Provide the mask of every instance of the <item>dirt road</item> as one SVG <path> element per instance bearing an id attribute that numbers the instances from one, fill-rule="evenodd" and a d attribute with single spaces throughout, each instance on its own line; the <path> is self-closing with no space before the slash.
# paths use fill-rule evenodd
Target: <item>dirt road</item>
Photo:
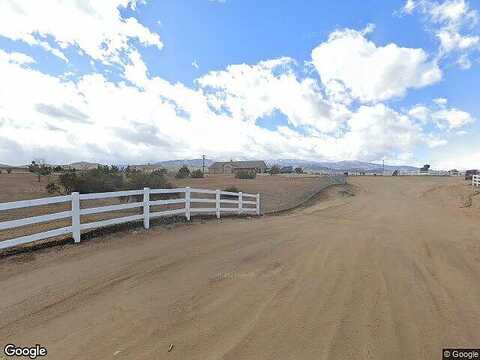
<path id="1" fill-rule="evenodd" d="M 313 204 L 289 214 L 258 219 L 232 219 L 176 226 L 170 229 L 157 227 L 148 232 L 116 234 L 87 243 L 0 260 L 0 345 L 10 342 L 20 345 L 42 344 L 48 348 L 49 359 L 263 359 L 335 359 L 440 359 L 442 347 L 480 347 L 480 208 L 466 206 L 468 189 L 459 179 L 437 178 L 364 178 L 351 178 L 352 185 L 350 189 L 332 188 Z"/>

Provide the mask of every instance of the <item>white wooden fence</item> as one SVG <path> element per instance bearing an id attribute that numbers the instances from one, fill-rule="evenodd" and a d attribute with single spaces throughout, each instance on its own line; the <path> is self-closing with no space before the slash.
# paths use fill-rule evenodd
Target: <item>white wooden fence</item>
<path id="1" fill-rule="evenodd" d="M 475 187 L 480 187 L 480 175 L 473 175 L 472 178 L 472 186 Z"/>
<path id="2" fill-rule="evenodd" d="M 28 225 L 43 223 L 56 220 L 71 218 L 71 226 L 64 227 L 2 241 L 0 239 L 0 250 L 35 241 L 62 235 L 71 234 L 76 243 L 81 242 L 81 231 L 96 228 L 135 221 L 143 220 L 145 230 L 150 228 L 150 219 L 175 215 L 184 215 L 188 221 L 193 214 L 215 214 L 218 219 L 222 213 L 239 214 L 253 213 L 260 216 L 260 194 L 253 194 L 239 193 L 216 190 L 199 189 L 186 187 L 173 189 L 154 189 L 146 188 L 139 190 L 86 194 L 75 192 L 70 195 L 4 203 L 0 203 L 0 211 L 71 202 L 71 210 L 15 220 L 0 222 L 0 230 L 16 228 Z M 118 218 L 86 223 L 81 223 L 81 216 L 136 208 L 143 208 L 143 213 Z M 81 208 L 81 201 L 122 197 L 127 196 L 143 196 L 143 201 L 137 202 L 91 208 Z M 172 204 L 184 204 L 183 208 L 155 212 L 151 212 L 151 206 L 171 205 Z M 180 198 L 161 200 L 150 200 L 150 196 L 156 194 L 185 194 Z M 195 203 L 208 203 L 215 204 L 215 207 L 203 208 L 191 207 Z M 192 194 L 205 194 L 215 195 L 215 199 L 211 198 L 200 198 L 196 195 L 192 198 Z M 227 196 L 235 199 L 226 199 L 221 196 Z M 226 207 L 221 206 L 226 203 Z"/>

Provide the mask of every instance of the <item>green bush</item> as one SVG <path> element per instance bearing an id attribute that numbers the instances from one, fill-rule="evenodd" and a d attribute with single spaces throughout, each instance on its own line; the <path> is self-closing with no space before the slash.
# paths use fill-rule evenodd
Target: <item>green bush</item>
<path id="1" fill-rule="evenodd" d="M 239 179 L 255 179 L 257 174 L 255 171 L 238 171 L 235 173 L 235 177 Z"/>
<path id="2" fill-rule="evenodd" d="M 203 174 L 202 170 L 198 169 L 199 170 L 193 170 L 195 171 L 191 172 L 191 177 L 194 178 L 204 178 L 204 174 Z"/>
<path id="3" fill-rule="evenodd" d="M 231 192 L 235 192 L 237 193 L 241 191 L 236 187 L 234 186 L 230 186 L 226 188 L 222 191 Z"/>
<path id="4" fill-rule="evenodd" d="M 98 168 L 78 173 L 75 171 L 69 171 L 65 172 L 59 176 L 59 181 L 66 193 L 74 192 L 87 193 L 118 191 L 124 189 L 125 185 L 124 177 L 117 167 L 99 166 Z"/>
<path id="5" fill-rule="evenodd" d="M 46 186 L 46 189 L 49 194 L 56 194 L 61 192 L 61 189 L 59 185 L 53 182 L 49 182 Z"/>
<path id="6" fill-rule="evenodd" d="M 72 170 L 62 173 L 59 177 L 59 183 L 67 194 L 73 192 L 87 193 L 108 192 L 127 190 L 143 190 L 146 186 L 152 189 L 169 188 L 173 188 L 161 171 L 149 173 L 138 171 L 122 172 L 116 167 L 101 166 L 96 169 L 79 172 Z M 152 195 L 152 200 L 176 197 L 175 195 L 169 194 Z M 140 201 L 143 195 L 121 198 L 128 200 L 134 199 Z M 53 185 L 49 184 L 47 190 L 51 189 L 52 191 L 56 190 Z"/>
<path id="7" fill-rule="evenodd" d="M 190 176 L 190 172 L 189 168 L 185 165 L 184 164 L 178 171 L 176 175 L 176 178 L 183 179 L 181 178 L 186 178 Z"/>
<path id="8" fill-rule="evenodd" d="M 126 176 L 127 180 L 124 186 L 124 190 L 137 190 L 142 189 L 146 187 L 153 189 L 165 189 L 172 188 L 172 186 L 167 180 L 164 175 L 162 171 L 153 171 L 152 173 L 148 173 L 137 171 L 135 172 L 131 172 Z M 150 196 L 150 200 L 157 200 L 162 199 L 173 198 L 178 196 L 178 194 L 156 194 Z M 136 201 L 141 201 L 144 195 L 130 197 L 130 199 L 134 199 Z"/>
<path id="9" fill-rule="evenodd" d="M 126 190 L 133 190 L 142 189 L 148 187 L 153 189 L 166 188 L 172 188 L 171 184 L 167 181 L 164 175 L 158 172 L 147 173 L 141 172 L 132 172 L 127 175 L 127 180 L 123 188 Z"/>

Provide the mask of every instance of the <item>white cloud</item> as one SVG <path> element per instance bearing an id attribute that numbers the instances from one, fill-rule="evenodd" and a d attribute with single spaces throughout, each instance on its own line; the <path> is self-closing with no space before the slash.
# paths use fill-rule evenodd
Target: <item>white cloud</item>
<path id="1" fill-rule="evenodd" d="M 366 38 L 364 32 L 347 29 L 332 33 L 327 42 L 322 43 L 312 51 L 312 61 L 328 91 L 335 94 L 348 92 L 352 98 L 357 99 L 362 102 L 375 102 L 403 96 L 409 88 L 420 88 L 438 82 L 442 76 L 442 72 L 434 61 L 429 60 L 427 54 L 421 49 L 404 48 L 392 43 L 385 46 L 377 46 Z"/>
<path id="2" fill-rule="evenodd" d="M 473 116 L 467 112 L 454 108 L 447 108 L 447 99 L 442 98 L 438 98 L 433 100 L 437 107 L 432 109 L 424 105 L 417 105 L 410 109 L 408 113 L 412 118 L 422 121 L 424 123 L 430 122 L 435 124 L 441 129 L 445 129 L 449 130 L 458 129 L 466 125 L 473 123 L 475 120 Z"/>
<path id="3" fill-rule="evenodd" d="M 275 92 L 258 105 L 249 98 L 240 98 L 239 103 L 246 109 L 227 101 L 233 112 L 211 110 L 211 96 L 223 97 L 222 88 L 217 95 L 211 90 L 205 94 L 203 88 L 193 89 L 178 83 L 172 84 L 158 77 L 144 79 L 142 89 L 122 83 L 113 83 L 100 74 L 84 75 L 77 82 L 54 77 L 9 61 L 2 57 L 0 61 L 0 77 L 10 84 L 8 92 L 0 88 L 0 122 L 2 137 L 9 140 L 0 154 L 2 162 L 25 163 L 38 156 L 53 162 L 62 162 L 78 160 L 92 160 L 106 162 L 144 162 L 167 158 L 181 158 L 206 153 L 213 157 L 229 158 L 254 157 L 266 158 L 277 157 L 293 157 L 309 159 L 353 159 L 374 160 L 386 155 L 391 159 L 405 157 L 415 145 L 430 144 L 432 140 L 408 117 L 380 104 L 361 107 L 357 112 L 345 113 L 342 127 L 332 134 L 323 132 L 322 122 L 329 124 L 321 115 L 317 120 L 318 105 L 332 111 L 320 96 L 312 79 L 298 80 L 290 70 L 280 71 L 276 66 L 290 62 L 285 60 L 273 60 L 237 70 L 248 78 L 248 82 Z M 282 126 L 275 130 L 266 130 L 244 116 L 260 117 L 270 112 L 272 107 L 284 112 L 291 123 L 290 127 Z M 235 86 L 228 86 L 227 74 L 210 75 L 230 90 L 238 86 L 236 76 L 231 80 Z M 305 125 L 313 126 L 309 132 L 297 131 Z M 257 73 L 257 80 L 248 75 L 248 70 Z M 270 79 L 273 86 L 267 84 Z"/>
<path id="4" fill-rule="evenodd" d="M 448 102 L 449 101 L 445 98 L 436 98 L 432 101 L 436 104 L 440 106 L 445 106 Z"/>
<path id="5" fill-rule="evenodd" d="M 412 118 L 419 120 L 423 122 L 427 122 L 430 116 L 431 112 L 431 110 L 425 106 L 421 105 L 416 105 L 416 106 L 410 109 L 408 113 Z"/>
<path id="6" fill-rule="evenodd" d="M 348 122 L 350 130 L 344 137 L 343 142 L 351 153 L 351 158 L 365 158 L 370 157 L 379 159 L 385 156 L 394 158 L 401 148 L 400 153 L 407 152 L 406 149 L 411 149 L 416 145 L 423 144 L 432 145 L 431 139 L 428 139 L 419 125 L 415 123 L 407 116 L 397 112 L 388 107 L 383 104 L 377 104 L 372 106 L 361 106 L 352 116 Z"/>
<path id="7" fill-rule="evenodd" d="M 467 70 L 467 69 L 471 68 L 472 64 L 468 56 L 469 55 L 463 54 L 458 58 L 457 63 L 461 69 Z"/>
<path id="8" fill-rule="evenodd" d="M 469 113 L 453 108 L 445 109 L 433 112 L 431 116 L 434 121 L 441 127 L 447 127 L 451 129 L 456 129 L 462 127 L 466 125 L 474 122 L 474 118 Z"/>
<path id="9" fill-rule="evenodd" d="M 189 158 L 205 153 L 217 158 L 272 157 L 343 160 L 378 160 L 385 157 L 394 162 L 410 159 L 415 146 L 437 146 L 445 143 L 440 130 L 434 135 L 422 127 L 429 121 L 457 129 L 469 121 L 460 110 L 444 107 L 433 110 L 426 109 L 425 120 L 419 120 L 419 113 L 406 114 L 379 103 L 349 108 L 352 97 L 368 103 L 403 95 L 409 88 L 425 86 L 438 80 L 442 76 L 436 64 L 429 61 L 423 50 L 402 48 L 392 43 L 380 48 L 365 38 L 374 26 L 359 32 L 348 30 L 335 33 L 313 52 L 317 55 L 329 55 L 313 58 L 313 63 L 320 73 L 323 84 L 315 77 L 305 76 L 295 60 L 287 57 L 262 61 L 256 64 L 229 65 L 223 70 L 210 72 L 198 78 L 193 87 L 152 76 L 138 49 L 132 44 L 131 39 L 162 48 L 161 40 L 135 19 L 121 19 L 119 7 L 135 7 L 137 2 L 117 0 L 113 3 L 63 2 L 59 6 L 60 19 L 34 5 L 27 7 L 24 2 L 0 3 L 0 10 L 8 10 L 17 21 L 30 23 L 10 28 L 0 24 L 0 34 L 8 33 L 9 38 L 38 46 L 47 44 L 64 55 L 66 47 L 74 46 L 84 56 L 110 64 L 117 63 L 123 71 L 123 81 L 114 81 L 104 73 L 48 75 L 30 65 L 36 61 L 26 54 L 0 51 L 0 163 L 25 163 L 39 156 L 50 162 L 65 162 L 79 160 L 110 162 L 145 162 L 171 158 Z M 270 130 L 260 126 L 260 120 L 281 115 L 287 123 Z M 0 11 L 0 20 L 12 21 Z M 72 21 L 72 26 L 65 24 L 66 19 Z"/>
<path id="10" fill-rule="evenodd" d="M 464 0 L 448 0 L 440 2 L 429 0 L 407 0 L 403 10 L 410 15 L 415 9 L 425 16 L 431 30 L 439 40 L 440 44 L 439 53 L 440 57 L 444 56 L 450 53 L 456 53 L 460 54 L 458 58 L 457 63 L 461 68 L 466 69 L 470 68 L 471 64 L 467 54 L 471 51 L 479 49 L 480 43 L 480 39 L 477 26 L 479 20 L 479 16 L 478 12 L 470 7 L 468 1 Z"/>
<path id="11" fill-rule="evenodd" d="M 337 130 L 349 112 L 345 106 L 327 101 L 323 96 L 317 83 L 313 79 L 307 78 L 302 80 L 298 79 L 293 70 L 294 61 L 290 58 L 281 58 L 262 62 L 255 65 L 231 65 L 226 70 L 210 72 L 197 80 L 198 84 L 209 93 L 209 104 L 218 110 L 227 110 L 234 118 L 238 118 L 253 122 L 263 117 L 270 116 L 276 111 L 283 113 L 294 127 L 304 126 L 311 127 L 320 132 L 331 132 Z"/>
<path id="12" fill-rule="evenodd" d="M 163 45 L 158 34 L 152 32 L 132 17 L 123 18 L 120 13 L 119 8 L 130 8 L 135 9 L 136 1 L 130 0 L 97 1 L 77 0 L 56 1 L 52 0 L 39 1 L 32 0 L 12 0 L 0 2 L 0 35 L 15 40 L 20 40 L 30 45 L 37 45 L 65 60 L 67 59 L 61 50 L 71 46 L 76 46 L 93 59 L 108 63 L 124 63 L 123 57 L 131 54 L 132 46 L 128 43 L 132 39 L 137 39 L 141 44 L 155 46 L 160 49 Z M 52 38 L 58 47 L 51 46 L 48 41 L 48 37 Z"/>

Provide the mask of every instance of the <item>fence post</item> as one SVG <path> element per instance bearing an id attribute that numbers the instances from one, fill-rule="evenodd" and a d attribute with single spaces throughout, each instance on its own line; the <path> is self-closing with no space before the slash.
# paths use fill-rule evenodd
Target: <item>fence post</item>
<path id="1" fill-rule="evenodd" d="M 256 197 L 256 213 L 258 217 L 260 214 L 260 194 L 257 194 Z"/>
<path id="2" fill-rule="evenodd" d="M 218 220 L 220 217 L 220 190 L 216 190 L 216 216 Z"/>
<path id="3" fill-rule="evenodd" d="M 150 188 L 146 187 L 144 188 L 143 199 L 143 204 L 144 228 L 149 230 L 150 226 Z"/>
<path id="4" fill-rule="evenodd" d="M 243 194 L 244 193 L 240 192 L 239 193 L 238 199 L 239 198 L 238 202 L 239 214 L 241 214 L 243 209 Z"/>
<path id="5" fill-rule="evenodd" d="M 190 220 L 190 216 L 191 198 L 191 191 L 190 187 L 186 187 L 185 190 L 185 206 L 186 218 L 189 222 Z"/>
<path id="6" fill-rule="evenodd" d="M 74 192 L 71 194 L 72 198 L 72 236 L 74 240 L 75 243 L 79 243 L 81 241 L 80 224 L 80 203 L 79 194 L 78 192 Z"/>

